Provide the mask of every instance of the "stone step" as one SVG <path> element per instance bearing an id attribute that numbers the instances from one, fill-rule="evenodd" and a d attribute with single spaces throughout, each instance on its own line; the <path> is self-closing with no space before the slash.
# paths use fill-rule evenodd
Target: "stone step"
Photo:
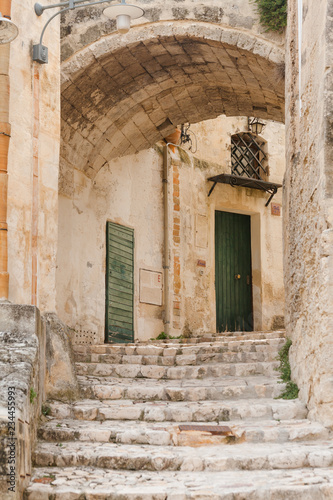
<path id="1" fill-rule="evenodd" d="M 260 346 L 260 351 L 257 350 L 252 352 L 240 350 L 238 352 L 232 351 L 228 351 L 217 353 L 191 354 L 169 356 L 165 355 L 147 356 L 138 355 L 98 354 L 83 355 L 79 354 L 76 355 L 76 362 L 85 363 L 101 363 L 122 364 L 126 365 L 131 364 L 166 366 L 186 366 L 219 363 L 253 362 L 268 361 L 275 361 L 278 355 L 278 349 L 268 348 L 264 348 L 264 346 Z"/>
<path id="2" fill-rule="evenodd" d="M 125 445 L 113 443 L 71 442 L 59 443 L 39 442 L 33 454 L 33 463 L 37 466 L 65 467 L 76 466 L 85 466 L 111 469 L 160 471 L 165 470 L 178 471 L 208 471 L 215 472 L 235 470 L 294 469 L 309 467 L 333 467 L 333 441 L 317 441 L 316 442 L 286 443 L 257 443 L 254 447 L 253 443 L 243 443 L 236 445 L 221 445 L 192 448 L 184 446 L 180 447 L 144 445 Z"/>
<path id="3" fill-rule="evenodd" d="M 149 345 L 135 344 L 117 344 L 113 345 L 109 344 L 86 346 L 76 346 L 75 351 L 76 360 L 80 362 L 107 362 L 121 364 L 121 363 L 128 364 L 134 363 L 168 365 L 200 364 L 206 362 L 224 362 L 222 355 L 228 354 L 232 360 L 232 354 L 251 353 L 263 354 L 276 357 L 278 350 L 286 343 L 284 338 L 277 337 L 270 339 L 217 341 L 213 343 L 202 343 L 194 345 L 172 344 Z"/>
<path id="4" fill-rule="evenodd" d="M 140 500 L 273 500 L 328 500 L 333 498 L 333 470 L 328 468 L 315 468 L 289 469 L 287 475 L 285 470 L 275 470 L 223 472 L 210 472 L 206 471 L 203 475 L 196 472 L 166 471 L 151 472 L 147 471 L 118 471 L 85 467 L 69 468 L 37 468 L 33 471 L 32 482 L 25 493 L 24 500 Z"/>
<path id="5" fill-rule="evenodd" d="M 74 345 L 73 348 L 75 352 L 86 353 L 92 352 L 99 353 L 109 352 L 102 349 L 116 348 L 120 347 L 124 348 L 131 347 L 156 347 L 160 348 L 167 347 L 175 347 L 180 348 L 203 344 L 201 345 L 214 344 L 220 342 L 256 340 L 279 339 L 285 338 L 285 330 L 279 330 L 277 331 L 249 332 L 231 332 L 227 335 L 208 334 L 204 334 L 198 337 L 175 339 L 165 339 L 159 340 L 153 339 L 146 341 L 138 341 L 133 343 L 121 344 L 114 344 L 110 343 L 97 345 Z"/>
<path id="6" fill-rule="evenodd" d="M 260 362 L 234 363 L 228 363 L 210 364 L 191 366 L 172 366 L 174 367 L 151 365 L 129 364 L 91 363 L 76 363 L 76 371 L 78 375 L 104 377 L 132 378 L 161 379 L 177 380 L 178 379 L 200 379 L 208 377 L 215 378 L 219 378 L 225 376 L 234 376 L 239 377 L 259 374 L 276 376 L 276 369 L 280 364 L 276 361 L 266 362 L 265 360 Z"/>
<path id="7" fill-rule="evenodd" d="M 208 333 L 199 335 L 195 337 L 186 338 L 164 339 L 159 340 L 155 339 L 151 339 L 147 341 L 143 341 L 135 342 L 135 344 L 143 345 L 144 344 L 152 345 L 169 344 L 183 344 L 181 345 L 197 344 L 209 342 L 211 343 L 216 342 L 234 340 L 255 340 L 262 339 L 281 338 L 285 338 L 285 330 L 277 330 L 275 331 L 247 332 L 226 332 L 218 334 L 214 333 Z"/>
<path id="8" fill-rule="evenodd" d="M 277 398 L 285 388 L 285 384 L 280 384 L 277 377 L 267 377 L 258 375 L 241 378 L 234 377 L 208 378 L 192 380 L 176 380 L 134 379 L 123 379 L 108 377 L 103 379 L 102 377 L 97 378 L 92 376 L 84 377 L 80 376 L 79 381 L 83 398 L 90 399 L 109 400 L 124 399 L 154 401 L 192 401 L 221 400 L 241 398 Z"/>
<path id="9" fill-rule="evenodd" d="M 176 422 L 224 422 L 234 420 L 260 419 L 271 420 L 279 420 L 302 419 L 306 418 L 307 412 L 305 405 L 298 400 L 249 399 L 245 400 L 230 400 L 226 402 L 219 401 L 199 402 L 146 402 L 126 400 L 117 401 L 107 400 L 96 404 L 96 400 L 85 400 L 70 404 L 53 401 L 48 404 L 51 416 L 62 419 L 97 420 L 136 420 L 152 422 L 163 422 L 167 421 Z"/>
<path id="10" fill-rule="evenodd" d="M 121 421 L 87 421 L 51 419 L 40 427 L 38 431 L 39 439 L 51 442 L 63 443 L 69 441 L 113 442 L 124 444 L 144 444 L 162 446 L 181 445 L 190 441 L 192 446 L 216 444 L 221 436 L 212 436 L 208 440 L 206 431 L 183 431 L 173 422 L 153 423 L 136 421 L 132 423 Z M 306 420 L 292 420 L 284 421 L 264 420 L 262 421 L 247 421 L 243 422 L 231 421 L 226 424 L 236 438 L 235 443 L 242 441 L 255 443 L 296 441 L 320 439 L 328 439 L 328 430 L 320 424 Z M 208 422 L 203 426 L 217 426 L 216 422 Z"/>

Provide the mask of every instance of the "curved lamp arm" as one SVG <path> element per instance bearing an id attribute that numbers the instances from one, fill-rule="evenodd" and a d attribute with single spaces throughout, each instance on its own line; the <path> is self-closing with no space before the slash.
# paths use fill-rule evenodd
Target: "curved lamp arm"
<path id="1" fill-rule="evenodd" d="M 49 19 L 46 23 L 42 31 L 39 44 L 33 45 L 33 60 L 42 64 L 48 63 L 48 48 L 42 45 L 43 37 L 46 30 L 51 21 L 56 17 L 64 12 L 78 8 L 86 7 L 105 3 L 109 3 L 114 0 L 97 0 L 93 1 L 89 0 L 69 0 L 56 4 L 43 6 L 39 3 L 35 3 L 34 8 L 36 15 L 41 16 L 45 10 L 58 7 L 64 7 L 57 12 L 52 16 Z M 121 3 L 119 5 L 123 5 L 129 7 L 126 3 L 125 0 L 121 0 Z M 141 10 L 143 16 L 144 11 L 136 7 L 134 8 L 137 10 Z M 116 7 L 118 5 L 114 5 L 109 8 Z"/>

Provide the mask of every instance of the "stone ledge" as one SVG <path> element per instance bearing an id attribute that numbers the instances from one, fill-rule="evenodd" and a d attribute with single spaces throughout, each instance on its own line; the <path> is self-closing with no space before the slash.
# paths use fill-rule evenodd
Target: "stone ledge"
<path id="1" fill-rule="evenodd" d="M 9 420 L 8 409 L 8 387 L 15 387 L 15 466 L 16 478 L 15 493 L 8 491 L 7 476 L 2 476 L 0 483 L 0 495 L 3 500 L 21 500 L 23 491 L 30 479 L 31 473 L 31 453 L 36 440 L 38 419 L 41 407 L 45 397 L 44 381 L 45 373 L 45 328 L 38 309 L 33 306 L 4 303 L 0 305 L 0 341 L 1 345 L 0 358 L 0 433 L 3 437 L 4 441 L 3 455 L 6 463 L 8 459 L 9 445 L 12 438 L 9 434 L 8 424 Z M 4 464 L 4 473 L 9 472 Z"/>

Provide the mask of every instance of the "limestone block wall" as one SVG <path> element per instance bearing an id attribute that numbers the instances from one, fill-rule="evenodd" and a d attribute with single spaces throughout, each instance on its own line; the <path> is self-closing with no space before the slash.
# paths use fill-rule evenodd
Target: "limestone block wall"
<path id="1" fill-rule="evenodd" d="M 148 25 L 162 21 L 183 21 L 206 22 L 251 32 L 265 39 L 270 40 L 279 44 L 283 44 L 284 40 L 283 34 L 268 32 L 260 25 L 255 5 L 248 0 L 228 0 L 221 2 L 221 0 L 173 0 L 166 2 L 159 0 L 137 0 L 134 4 L 144 9 L 145 14 L 142 18 L 132 21 L 132 26 Z M 116 23 L 102 14 L 106 5 L 98 6 L 67 12 L 62 19 L 61 37 L 62 41 L 61 55 L 63 62 L 76 52 L 86 46 L 90 45 L 101 37 L 116 31 Z"/>
<path id="2" fill-rule="evenodd" d="M 0 304 L 0 341 L 1 345 L 0 362 L 1 369 L 0 380 L 0 433 L 1 439 L 0 458 L 0 495 L 2 500 L 22 500 L 23 492 L 30 480 L 32 467 L 31 456 L 36 440 L 38 423 L 42 404 L 45 399 L 45 356 L 46 352 L 45 337 L 45 327 L 38 309 L 32 306 L 23 306 L 8 304 Z M 15 479 L 12 483 L 8 483 L 10 471 L 15 473 Z M 8 413 L 8 404 L 15 408 L 13 413 Z M 9 492 L 9 486 L 14 488 Z M 9 400 L 9 394 L 13 399 Z M 10 433 L 14 431 L 14 437 Z"/>
<path id="3" fill-rule="evenodd" d="M 332 132 L 332 91 L 333 87 L 332 70 L 332 3 L 325 0 L 318 1 L 304 0 L 301 2 L 289 2 L 289 20 L 287 37 L 286 84 L 286 125 L 287 163 L 285 182 L 285 220 L 284 241 L 287 333 L 293 340 L 291 359 L 293 376 L 300 388 L 300 398 L 307 403 L 310 410 L 309 416 L 333 426 L 333 370 L 332 366 L 333 352 L 333 207 Z M 303 7 L 299 17 L 297 7 Z"/>
<path id="4" fill-rule="evenodd" d="M 48 10 L 40 19 L 35 15 L 33 7 L 35 2 L 31 0 L 12 0 L 12 18 L 19 28 L 19 36 L 11 43 L 10 72 L 10 84 L 11 88 L 10 107 L 11 139 L 9 152 L 8 175 L 8 216 L 9 300 L 14 303 L 38 305 L 42 311 L 55 309 L 55 268 L 58 212 L 58 176 L 60 131 L 59 20 L 55 19 L 46 30 L 44 43 L 49 49 L 49 64 L 44 66 L 31 62 L 32 43 L 37 43 L 44 25 L 51 14 Z M 49 0 L 43 3 L 54 3 Z"/>
<path id="5" fill-rule="evenodd" d="M 282 261 L 282 217 L 272 216 L 270 207 L 265 207 L 267 195 L 251 190 L 218 185 L 210 198 L 206 197 L 211 184 L 206 181 L 208 176 L 230 171 L 230 136 L 237 131 L 247 130 L 247 118 L 220 118 L 191 126 L 197 136 L 198 150 L 194 156 L 189 152 L 170 152 L 169 179 L 170 210 L 169 215 L 171 288 L 170 292 L 171 330 L 176 334 L 190 331 L 194 335 L 215 331 L 214 244 L 214 210 L 234 211 L 252 216 L 252 224 L 255 329 L 268 329 L 281 327 L 284 314 L 284 299 Z M 135 270 L 134 274 L 135 294 L 134 299 L 135 333 L 137 339 L 144 340 L 158 336 L 163 330 L 163 307 L 141 303 L 139 295 L 139 269 L 163 272 L 162 262 L 163 242 L 162 150 L 161 145 L 137 154 L 110 161 L 92 180 L 78 169 L 63 171 L 60 180 L 58 265 L 57 278 L 57 312 L 60 318 L 75 331 L 74 337 L 77 341 L 98 343 L 104 341 L 105 298 L 106 226 L 107 219 L 135 229 Z M 270 168 L 270 181 L 282 183 L 284 168 L 284 125 L 268 121 L 263 136 L 267 142 Z M 207 225 L 207 242 L 204 246 L 196 244 L 197 223 Z M 206 268 L 197 268 L 197 260 L 206 260 Z M 280 190 L 273 201 L 280 203 L 282 194 Z"/>
<path id="6" fill-rule="evenodd" d="M 68 334 L 65 327 L 54 314 L 41 315 L 39 309 L 34 306 L 3 303 L 0 306 L 0 342 L 1 346 L 0 357 L 0 435 L 1 439 L 0 454 L 0 496 L 2 500 L 21 500 L 25 489 L 30 481 L 32 468 L 31 457 L 36 441 L 38 424 L 43 405 L 47 397 L 63 401 L 78 399 L 79 392 L 74 365 L 74 358 Z M 13 483 L 8 483 L 10 472 L 14 473 L 10 479 Z M 13 488 L 10 492 L 8 486 Z"/>
<path id="7" fill-rule="evenodd" d="M 215 118 L 223 114 L 230 116 L 256 116 L 266 119 L 284 121 L 284 52 L 283 47 L 249 31 L 224 27 L 204 21 L 164 21 L 134 28 L 125 36 L 115 33 L 104 37 L 77 52 L 62 64 L 62 126 L 61 163 L 66 168 L 71 165 L 92 178 L 104 164 L 112 159 L 130 155 L 148 148 L 171 133 L 177 124 L 188 122 L 195 123 Z"/>

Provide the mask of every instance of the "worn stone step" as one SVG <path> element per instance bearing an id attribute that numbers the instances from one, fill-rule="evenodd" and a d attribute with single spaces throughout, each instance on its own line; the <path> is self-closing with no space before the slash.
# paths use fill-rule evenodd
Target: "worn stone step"
<path id="1" fill-rule="evenodd" d="M 51 419 L 40 427 L 38 431 L 38 436 L 41 440 L 60 443 L 71 441 L 112 442 L 126 444 L 143 444 L 168 446 L 188 444 L 192 446 L 197 446 L 215 444 L 219 441 L 220 436 L 208 436 L 204 429 L 208 426 L 217 426 L 217 422 L 208 422 L 201 426 L 203 430 L 189 431 L 182 431 L 175 422 L 154 423 L 137 421 L 133 422 L 115 421 L 87 421 Z M 244 441 L 253 443 L 299 441 L 303 440 L 326 439 L 329 435 L 327 429 L 320 424 L 306 420 L 292 420 L 284 421 L 265 420 L 261 421 L 231 421 L 227 423 L 235 438 L 235 442 Z M 222 421 L 223 426 L 227 424 Z M 188 422 L 183 424 L 192 424 Z"/>
<path id="2" fill-rule="evenodd" d="M 122 345 L 106 345 L 108 344 L 80 347 L 76 347 L 76 360 L 79 362 L 107 362 L 119 364 L 155 364 L 163 366 L 198 364 L 216 362 L 229 362 L 242 361 L 242 356 L 248 353 L 252 354 L 256 353 L 258 358 L 262 355 L 266 356 L 267 361 L 275 358 L 279 350 L 285 342 L 285 338 L 274 338 L 272 339 L 246 340 L 236 340 L 220 341 L 212 343 L 202 343 L 194 345 L 171 344 L 151 345 L 130 344 Z"/>
<path id="3" fill-rule="evenodd" d="M 133 347 L 151 347 L 153 348 L 174 347 L 178 348 L 187 347 L 200 344 L 204 345 L 222 342 L 237 341 L 254 340 L 281 339 L 285 339 L 285 330 L 278 330 L 280 331 L 248 332 L 232 332 L 228 335 L 204 334 L 198 337 L 177 339 L 170 339 L 142 341 L 138 341 L 133 343 L 121 344 L 113 344 L 111 343 L 95 345 L 74 345 L 73 348 L 75 352 L 86 353 L 92 352 L 102 354 L 108 352 L 112 352 L 108 350 L 110 349 L 122 347 L 122 348 Z"/>
<path id="4" fill-rule="evenodd" d="M 96 404 L 96 400 L 85 400 L 70 404 L 53 401 L 49 403 L 50 414 L 55 418 L 89 420 L 137 420 L 153 422 L 162 422 L 166 421 L 179 422 L 220 422 L 233 420 L 260 419 L 288 420 L 293 419 L 306 419 L 307 411 L 305 405 L 298 400 L 255 399 L 231 400 L 226 402 L 218 401 L 196 402 L 146 402 L 126 400 L 117 401 L 105 400 Z"/>
<path id="5" fill-rule="evenodd" d="M 136 354 L 132 355 L 108 354 L 102 354 L 76 355 L 76 362 L 91 363 L 106 363 L 131 365 L 132 364 L 167 366 L 181 366 L 223 363 L 252 362 L 265 361 L 272 361 L 276 360 L 278 353 L 278 349 L 269 347 L 270 348 L 254 346 L 253 351 L 247 350 L 232 351 L 227 349 L 223 352 L 216 353 L 212 352 L 210 353 L 166 355 L 153 355 L 145 356 Z"/>
<path id="6" fill-rule="evenodd" d="M 216 333 L 210 333 L 200 334 L 197 336 L 188 338 L 170 339 L 163 339 L 159 340 L 155 339 L 151 339 L 147 341 L 143 341 L 135 342 L 137 344 L 160 345 L 161 344 L 180 344 L 185 345 L 194 344 L 198 344 L 206 342 L 210 342 L 210 343 L 223 341 L 234 340 L 255 340 L 262 339 L 281 338 L 285 338 L 285 330 L 274 330 L 276 331 L 246 332 L 226 332 L 218 334 Z"/>
<path id="7" fill-rule="evenodd" d="M 333 499 L 333 470 L 328 468 L 309 468 L 282 470 L 207 472 L 200 474 L 196 472 L 166 471 L 151 472 L 147 471 L 118 471 L 87 467 L 53 468 L 42 467 L 34 469 L 31 483 L 25 493 L 24 500 L 80 500 L 84 498 L 88 500 L 222 500 L 327 500 Z"/>
<path id="8" fill-rule="evenodd" d="M 207 377 L 213 377 L 234 376 L 239 377 L 259 374 L 276 376 L 276 369 L 279 365 L 278 361 L 263 362 L 231 363 L 208 364 L 193 366 L 174 366 L 174 367 L 150 365 L 130 364 L 90 363 L 76 363 L 76 370 L 78 375 L 83 375 L 126 378 L 167 379 L 173 380 L 182 379 L 201 379 Z"/>
<path id="9" fill-rule="evenodd" d="M 152 401 L 156 400 L 165 401 L 191 401 L 222 400 L 240 398 L 274 398 L 279 396 L 286 385 L 280 383 L 277 377 L 268 377 L 257 375 L 259 376 L 249 376 L 245 378 L 233 377 L 223 377 L 216 379 L 206 378 L 193 380 L 189 379 L 172 381 L 168 380 L 142 379 L 123 379 L 108 377 L 104 379 L 101 377 L 96 378 L 92 376 L 84 377 L 80 376 L 79 379 L 81 390 L 83 397 L 87 399 L 91 398 L 100 400 L 109 399 L 127 399 Z"/>
<path id="10" fill-rule="evenodd" d="M 90 466 L 110 469 L 141 470 L 162 471 L 160 470 L 205 471 L 216 472 L 230 470 L 294 469 L 308 467 L 333 467 L 333 441 L 318 441 L 316 442 L 288 443 L 273 443 L 263 444 L 241 443 L 236 446 L 230 445 L 221 445 L 197 448 L 144 445 L 126 445 L 111 443 L 74 442 L 56 443 L 38 443 L 33 455 L 33 463 L 37 466 L 54 466 L 58 467 L 79 466 Z"/>

